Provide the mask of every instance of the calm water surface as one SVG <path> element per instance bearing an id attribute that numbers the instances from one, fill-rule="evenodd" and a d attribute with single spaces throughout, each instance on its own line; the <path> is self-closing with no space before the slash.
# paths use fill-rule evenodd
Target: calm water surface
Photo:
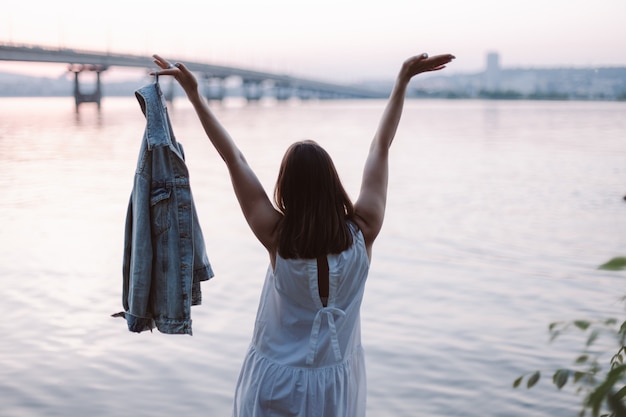
<path id="1" fill-rule="evenodd" d="M 560 319 L 623 317 L 624 273 L 596 270 L 597 265 L 626 250 L 626 103 L 576 102 L 408 101 L 392 151 L 390 187 L 386 223 L 377 242 L 363 308 L 363 338 L 368 370 L 368 415 L 372 417 L 436 416 L 576 416 L 579 399 L 570 388 L 558 393 L 545 378 L 533 391 L 511 389 L 511 383 L 519 374 L 537 369 L 551 370 L 570 365 L 584 343 L 574 336 L 548 343 L 547 324 Z M 172 117 L 177 138 L 185 146 L 192 187 L 216 279 L 203 286 L 204 304 L 192 310 L 194 337 L 128 332 L 124 322 L 109 315 L 121 309 L 121 273 L 124 220 L 145 120 L 134 98 L 106 98 L 101 112 L 87 105 L 76 115 L 70 98 L 36 99 L 0 99 L 0 415 L 4 417 L 47 416 L 159 417 L 164 416 L 229 416 L 236 378 L 250 337 L 268 257 L 248 229 L 231 190 L 226 168 L 206 139 L 190 107 L 182 99 L 174 102 Z M 313 138 L 329 150 L 350 193 L 355 198 L 366 151 L 384 104 L 381 100 L 244 105 L 234 102 L 215 107 L 216 113 L 236 139 L 270 194 L 282 153 L 293 140 Z M 598 343 L 610 359 L 612 340 Z"/>

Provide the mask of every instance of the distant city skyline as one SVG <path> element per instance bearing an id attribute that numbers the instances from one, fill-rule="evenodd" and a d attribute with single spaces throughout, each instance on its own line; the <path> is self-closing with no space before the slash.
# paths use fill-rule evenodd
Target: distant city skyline
<path id="1" fill-rule="evenodd" d="M 497 51 L 501 67 L 585 67 L 626 66 L 626 26 L 622 23 L 626 12 L 626 2 L 622 0 L 599 0 L 593 3 L 577 0 L 564 0 L 512 2 L 443 0 L 421 4 L 404 0 L 389 0 L 373 3 L 348 0 L 289 1 L 285 0 L 232 0 L 210 5 L 204 1 L 182 0 L 173 3 L 140 0 L 128 1 L 111 0 L 105 4 L 97 5 L 77 0 L 61 0 L 50 2 L 8 0 L 2 6 L 0 21 L 0 42 L 39 45 L 143 55 L 159 54 L 185 59 L 251 68 L 343 82 L 393 77 L 406 57 L 419 53 L 453 53 L 458 57 L 446 72 L 456 73 L 477 72 L 486 69 L 486 54 Z M 17 64 L 0 63 L 0 71 L 16 68 Z M 45 70 L 43 66 L 29 65 L 27 71 Z"/>

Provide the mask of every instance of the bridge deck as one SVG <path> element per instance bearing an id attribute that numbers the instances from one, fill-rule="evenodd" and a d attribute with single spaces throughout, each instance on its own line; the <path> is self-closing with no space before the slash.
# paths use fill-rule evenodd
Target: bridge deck
<path id="1" fill-rule="evenodd" d="M 97 67 L 101 70 L 116 66 L 118 67 L 155 68 L 151 57 L 77 50 L 64 48 L 52 48 L 28 45 L 14 45 L 0 44 L 0 60 L 10 61 L 33 62 L 64 63 L 71 65 L 81 65 Z M 221 78 L 238 77 L 247 83 L 261 83 L 269 80 L 278 86 L 311 91 L 328 95 L 332 97 L 351 98 L 379 98 L 383 97 L 382 93 L 361 88 L 272 73 L 234 67 L 182 60 L 191 71 L 204 74 L 207 78 Z"/>

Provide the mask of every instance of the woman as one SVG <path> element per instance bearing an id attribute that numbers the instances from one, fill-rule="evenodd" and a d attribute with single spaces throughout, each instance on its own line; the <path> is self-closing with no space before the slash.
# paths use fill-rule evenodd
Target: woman
<path id="1" fill-rule="evenodd" d="M 275 189 L 273 205 L 261 184 L 235 143 L 215 117 L 200 94 L 197 81 L 184 64 L 173 65 L 154 54 L 155 63 L 161 68 L 160 75 L 172 75 L 180 83 L 193 106 L 208 137 L 227 165 L 235 193 L 248 224 L 268 253 L 270 261 L 257 315 L 252 341 L 242 367 L 236 390 L 233 417 L 287 416 L 312 417 L 359 417 L 365 415 L 365 368 L 360 332 L 360 307 L 373 244 L 382 226 L 385 211 L 388 175 L 388 152 L 398 126 L 409 81 L 419 73 L 443 69 L 455 57 L 449 54 L 430 57 L 424 54 L 407 59 L 402 65 L 366 159 L 360 192 L 356 203 L 352 204 L 339 179 L 330 156 L 313 141 L 298 142 L 289 147 L 282 161 Z"/>

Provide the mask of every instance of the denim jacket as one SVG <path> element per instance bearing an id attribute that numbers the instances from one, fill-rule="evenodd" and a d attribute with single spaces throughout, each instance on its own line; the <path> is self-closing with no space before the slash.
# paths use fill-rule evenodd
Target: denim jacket
<path id="1" fill-rule="evenodd" d="M 175 140 L 164 97 L 158 81 L 138 89 L 135 93 L 146 119 L 146 127 L 142 142 L 126 219 L 123 265 L 123 307 L 125 311 L 114 315 L 126 318 L 129 331 L 136 332 L 151 330 L 156 326 L 160 332 L 171 334 L 192 334 L 190 307 L 201 303 L 200 282 L 213 277 L 213 272 L 206 253 L 205 245 L 190 187 L 188 170 L 185 164 L 182 145 Z"/>

